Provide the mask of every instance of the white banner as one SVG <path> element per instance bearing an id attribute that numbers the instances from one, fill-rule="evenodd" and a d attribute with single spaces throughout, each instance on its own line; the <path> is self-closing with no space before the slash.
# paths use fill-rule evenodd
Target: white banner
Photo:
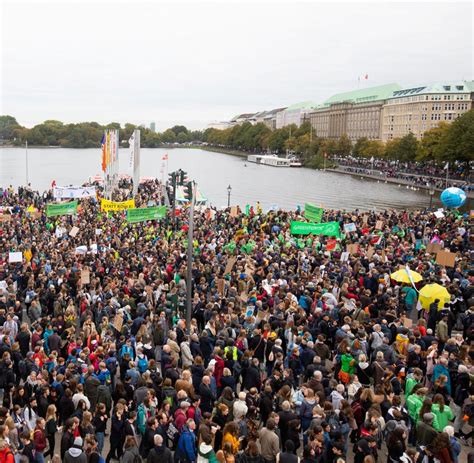
<path id="1" fill-rule="evenodd" d="M 53 190 L 53 195 L 55 199 L 69 199 L 73 198 L 76 199 L 87 198 L 96 196 L 96 187 L 55 187 Z"/>

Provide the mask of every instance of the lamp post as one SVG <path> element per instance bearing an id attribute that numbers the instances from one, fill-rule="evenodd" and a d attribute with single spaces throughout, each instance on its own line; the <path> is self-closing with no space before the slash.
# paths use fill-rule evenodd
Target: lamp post
<path id="1" fill-rule="evenodd" d="M 230 207 L 230 197 L 232 189 L 232 188 L 229 184 L 227 188 L 228 198 L 228 203 L 227 207 Z"/>
<path id="2" fill-rule="evenodd" d="M 432 207 L 433 197 L 435 193 L 434 187 L 430 185 L 429 191 L 430 199 L 430 203 L 429 208 L 431 212 Z"/>

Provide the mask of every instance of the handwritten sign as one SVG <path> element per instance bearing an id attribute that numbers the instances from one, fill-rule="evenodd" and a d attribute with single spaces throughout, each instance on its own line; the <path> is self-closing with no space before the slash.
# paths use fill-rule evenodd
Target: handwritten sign
<path id="1" fill-rule="evenodd" d="M 379 220 L 376 223 L 375 229 L 376 228 L 378 230 L 382 230 L 384 226 L 383 221 Z"/>
<path id="2" fill-rule="evenodd" d="M 89 270 L 82 270 L 81 273 L 81 282 L 83 285 L 90 284 L 90 274 Z"/>
<path id="3" fill-rule="evenodd" d="M 237 260 L 238 259 L 234 256 L 233 256 L 228 259 L 224 272 L 224 274 L 229 274 L 232 270 Z"/>
<path id="4" fill-rule="evenodd" d="M 443 266 L 448 267 L 453 267 L 455 266 L 455 262 L 456 254 L 448 251 L 438 251 L 436 255 L 436 263 Z"/>

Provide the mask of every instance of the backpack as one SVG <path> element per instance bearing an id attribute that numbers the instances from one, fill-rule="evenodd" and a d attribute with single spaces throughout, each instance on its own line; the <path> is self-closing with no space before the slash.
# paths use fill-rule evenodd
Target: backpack
<path id="1" fill-rule="evenodd" d="M 106 462 L 105 458 L 101 455 L 99 455 L 99 458 L 98 463 L 106 463 Z"/>
<path id="2" fill-rule="evenodd" d="M 328 423 L 330 427 L 330 435 L 332 436 L 336 434 L 341 432 L 341 424 L 337 415 L 335 414 L 331 414 L 328 419 Z"/>
<path id="3" fill-rule="evenodd" d="M 18 367 L 20 375 L 21 378 L 24 379 L 26 378 L 28 374 L 28 370 L 26 361 L 23 358 L 19 363 Z"/>
<path id="4" fill-rule="evenodd" d="M 106 360 L 106 366 L 111 375 L 111 376 L 115 376 L 117 372 L 117 361 L 116 357 L 111 357 Z"/>
<path id="5" fill-rule="evenodd" d="M 147 370 L 148 366 L 148 361 L 146 357 L 143 357 L 138 360 L 138 369 L 141 374 L 145 372 Z"/>

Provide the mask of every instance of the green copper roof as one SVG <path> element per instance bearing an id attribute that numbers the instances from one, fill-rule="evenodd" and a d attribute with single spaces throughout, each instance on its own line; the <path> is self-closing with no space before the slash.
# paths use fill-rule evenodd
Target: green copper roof
<path id="1" fill-rule="evenodd" d="M 287 111 L 302 109 L 313 109 L 317 107 L 317 105 L 315 102 L 309 101 L 305 101 L 307 102 L 302 102 L 291 105 L 286 108 L 286 112 Z"/>
<path id="2" fill-rule="evenodd" d="M 429 94 L 458 94 L 474 92 L 474 81 L 454 81 L 450 82 L 440 82 L 432 84 L 420 85 L 408 88 L 398 90 L 393 92 L 393 98 L 405 97 L 407 96 Z"/>
<path id="3" fill-rule="evenodd" d="M 382 100 L 385 100 L 391 97 L 394 92 L 401 89 L 401 86 L 395 83 L 390 84 L 354 90 L 355 91 L 341 93 L 334 95 L 324 102 L 324 106 L 328 106 L 332 104 L 345 102 L 360 103 L 370 102 Z"/>

